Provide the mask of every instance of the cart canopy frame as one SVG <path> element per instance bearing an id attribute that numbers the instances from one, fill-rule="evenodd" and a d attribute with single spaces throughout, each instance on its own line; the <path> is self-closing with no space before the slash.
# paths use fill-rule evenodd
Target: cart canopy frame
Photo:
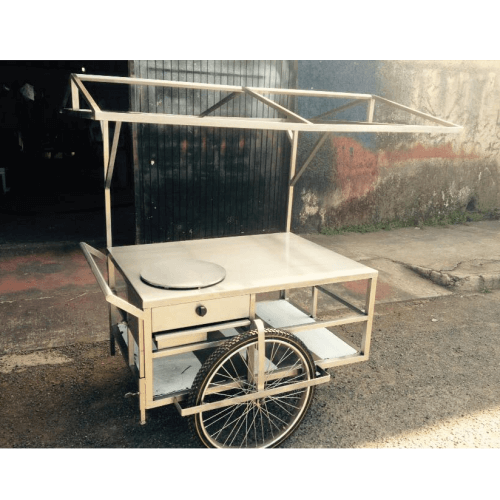
<path id="1" fill-rule="evenodd" d="M 110 190 L 119 138 L 122 123 L 142 123 L 164 125 L 172 125 L 285 131 L 292 145 L 291 154 L 286 231 L 290 233 L 294 186 L 312 161 L 326 139 L 333 133 L 421 133 L 456 134 L 463 131 L 463 127 L 448 121 L 372 94 L 350 93 L 310 90 L 268 88 L 161 80 L 126 77 L 116 77 L 81 74 L 70 74 L 70 85 L 64 105 L 70 100 L 72 107 L 63 109 L 66 113 L 82 118 L 100 121 L 103 138 L 106 225 L 106 239 L 108 248 L 112 246 L 111 223 L 111 205 Z M 101 109 L 85 86 L 83 82 L 153 86 L 224 92 L 229 93 L 218 102 L 198 115 L 106 111 Z M 350 99 L 351 102 L 332 109 L 320 115 L 307 119 L 267 97 L 265 95 L 284 95 L 300 97 L 315 97 L 331 99 Z M 284 118 L 264 118 L 209 116 L 212 112 L 241 95 L 247 95 L 278 111 Z M 373 120 L 376 103 L 384 104 L 431 122 L 430 125 L 376 123 Z M 296 171 L 296 166 L 299 132 L 317 132 L 322 133 L 302 166 Z M 366 104 L 366 121 L 360 122 L 326 119 L 344 110 Z M 109 122 L 115 122 L 113 142 L 110 149 Z M 87 109 L 81 108 L 81 98 L 87 104 Z"/>

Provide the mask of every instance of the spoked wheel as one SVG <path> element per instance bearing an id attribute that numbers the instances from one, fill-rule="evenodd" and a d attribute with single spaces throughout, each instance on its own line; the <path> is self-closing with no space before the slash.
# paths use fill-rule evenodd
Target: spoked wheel
<path id="1" fill-rule="evenodd" d="M 294 432 L 304 417 L 311 403 L 315 387 L 310 386 L 259 398 L 255 398 L 229 406 L 225 406 L 198 413 L 190 417 L 190 427 L 206 447 L 218 448 L 265 448 L 277 446 Z M 220 402 L 257 392 L 256 384 L 258 335 L 253 331 L 233 338 L 217 349 L 205 362 L 194 380 L 189 399 L 189 406 Z M 294 383 L 312 380 L 315 375 L 315 365 L 310 353 L 301 341 L 292 334 L 277 329 L 266 329 L 265 334 L 265 351 L 264 390 L 278 389 Z"/>

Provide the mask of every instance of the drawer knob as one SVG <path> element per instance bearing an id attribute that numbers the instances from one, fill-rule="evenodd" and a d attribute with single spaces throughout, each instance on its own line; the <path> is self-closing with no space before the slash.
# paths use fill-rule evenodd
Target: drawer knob
<path id="1" fill-rule="evenodd" d="M 201 305 L 199 306 L 197 306 L 196 311 L 197 314 L 202 317 L 206 315 L 207 311 L 207 308 L 205 306 Z"/>

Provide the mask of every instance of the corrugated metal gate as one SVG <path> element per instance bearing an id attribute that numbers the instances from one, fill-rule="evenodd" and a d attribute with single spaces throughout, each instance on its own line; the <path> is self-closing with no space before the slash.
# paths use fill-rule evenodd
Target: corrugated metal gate
<path id="1" fill-rule="evenodd" d="M 290 151 L 290 142 L 283 131 L 218 129 L 202 127 L 145 125 L 134 124 L 133 130 L 136 219 L 136 243 L 145 243 L 285 231 Z M 130 65 L 130 76 L 145 78 L 236 85 L 287 88 L 296 88 L 297 77 L 295 61 L 133 61 Z M 139 86 L 131 86 L 131 110 L 135 111 L 199 115 L 228 94 L 223 92 Z M 214 112 L 214 116 L 247 116 L 278 118 L 278 112 L 245 94 L 234 99 Z M 294 97 L 280 96 L 278 103 L 295 111 Z"/>

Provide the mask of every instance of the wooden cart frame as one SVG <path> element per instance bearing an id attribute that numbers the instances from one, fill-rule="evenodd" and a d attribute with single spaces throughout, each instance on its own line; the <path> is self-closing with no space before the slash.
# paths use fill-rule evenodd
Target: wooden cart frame
<path id="1" fill-rule="evenodd" d="M 308 391 L 314 386 L 329 380 L 328 368 L 367 360 L 369 355 L 377 276 L 376 271 L 304 240 L 290 232 L 294 186 L 330 134 L 341 132 L 432 133 L 461 133 L 462 127 L 447 121 L 370 94 L 251 87 L 76 74 L 70 76 L 70 108 L 64 110 L 71 115 L 100 122 L 103 140 L 104 178 L 107 254 L 103 253 L 82 242 L 81 247 L 95 277 L 109 305 L 110 334 L 112 355 L 116 341 L 138 382 L 138 389 L 141 423 L 146 423 L 146 410 L 174 403 L 182 416 L 195 416 L 217 409 L 253 402 L 260 410 L 260 402 L 279 394 Z M 164 243 L 117 248 L 112 245 L 110 190 L 122 122 L 209 127 L 278 130 L 285 131 L 291 143 L 286 232 L 273 235 L 243 236 L 205 240 L 203 249 L 196 241 Z M 184 405 L 191 393 L 188 387 L 165 394 L 155 395 L 154 368 L 156 360 L 168 359 L 209 348 L 219 348 L 229 340 L 209 338 L 212 332 L 233 332 L 228 337 L 254 326 L 256 360 L 247 353 L 248 379 L 253 383 L 254 390 L 228 399 Z M 247 282 L 228 280 L 227 287 L 200 290 L 179 295 L 143 288 L 137 269 L 137 260 L 154 259 L 158 251 L 169 252 L 174 256 L 183 251 L 188 251 L 197 258 L 208 253 L 212 256 L 220 255 L 224 244 L 251 248 L 225 263 L 230 271 L 242 272 L 239 262 L 253 253 L 256 274 L 271 274 L 268 262 L 275 253 L 279 256 L 273 264 L 283 275 L 252 280 L 251 274 L 246 275 Z M 326 328 L 357 322 L 363 323 L 362 343 L 356 347 L 336 333 L 334 337 L 340 344 L 340 355 L 322 357 L 314 352 L 314 372 L 308 378 L 275 387 L 269 381 L 296 374 L 298 369 L 281 370 L 278 375 L 266 371 L 265 345 L 267 336 L 263 319 L 267 326 L 276 327 L 298 335 L 304 331 L 324 332 Z M 83 82 L 155 86 L 227 92 L 226 96 L 198 116 L 110 111 L 101 110 Z M 275 94 L 352 100 L 346 104 L 315 117 L 307 119 L 280 105 L 268 97 Z M 241 95 L 249 95 L 282 114 L 284 118 L 210 117 L 210 113 Z M 414 125 L 377 123 L 373 121 L 376 103 L 383 103 L 429 121 L 432 125 Z M 366 300 L 360 308 L 328 289 L 325 285 L 366 279 Z M 273 324 L 272 313 L 257 301 L 258 294 L 278 290 L 281 299 L 270 305 L 280 310 L 278 316 L 293 306 L 292 317 L 297 313 L 301 318 L 297 324 Z M 350 309 L 351 315 L 327 321 L 317 321 L 319 292 Z M 300 132 L 317 132 L 321 134 L 304 163 L 297 169 L 297 151 Z M 311 290 L 311 309 L 305 312 L 296 304 L 290 304 L 287 290 L 308 286 Z M 339 112 L 360 105 L 366 105 L 366 122 L 334 121 L 328 118 Z M 215 312 L 211 322 L 200 320 L 190 312 L 191 306 L 208 302 Z M 118 297 L 116 290 L 116 271 L 122 275 L 127 285 L 128 300 Z M 95 262 L 94 257 L 107 261 L 108 277 L 106 281 Z M 211 392 L 226 390 L 242 385 L 239 379 Z M 194 324 L 179 323 L 177 319 L 183 313 L 193 318 Z M 112 142 L 110 136 L 110 122 L 115 122 Z M 302 272 L 288 272 L 290 268 L 301 268 Z M 282 438 L 270 441 L 273 446 L 281 442 Z M 81 98 L 87 104 L 87 109 L 81 109 Z M 295 429 L 302 417 L 302 413 L 293 424 Z M 208 437 L 205 445 L 215 445 Z M 280 259 L 287 262 L 280 269 Z"/>

